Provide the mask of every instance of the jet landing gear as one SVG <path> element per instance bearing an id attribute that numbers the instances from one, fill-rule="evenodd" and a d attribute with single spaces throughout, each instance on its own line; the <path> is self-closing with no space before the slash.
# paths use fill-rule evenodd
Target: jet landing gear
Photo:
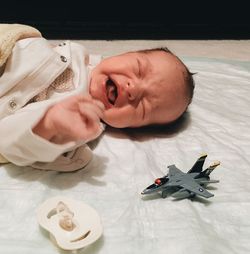
<path id="1" fill-rule="evenodd" d="M 168 196 L 168 192 L 169 191 L 165 190 L 163 191 L 162 192 L 162 198 L 166 198 Z"/>

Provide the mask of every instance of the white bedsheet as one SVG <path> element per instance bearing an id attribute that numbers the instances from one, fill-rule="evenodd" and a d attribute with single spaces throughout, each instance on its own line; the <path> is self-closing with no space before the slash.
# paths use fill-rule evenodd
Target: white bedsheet
<path id="1" fill-rule="evenodd" d="M 73 173 L 62 173 L 22 168 L 8 164 L 0 167 L 0 253 L 7 254 L 12 253 L 37 254 L 68 253 L 58 249 L 51 242 L 47 233 L 39 228 L 35 213 L 37 207 L 46 199 L 58 195 L 62 195 L 83 201 L 95 208 L 101 216 L 104 230 L 103 236 L 95 243 L 79 253 L 104 254 L 116 253 L 123 254 L 139 253 L 152 254 L 180 254 L 184 253 L 201 254 L 211 253 L 228 254 L 235 253 L 239 254 L 250 253 L 250 110 L 250 62 L 242 62 L 204 58 L 182 58 L 193 72 L 199 72 L 195 75 L 196 87 L 193 102 L 183 122 L 175 128 L 156 130 L 149 129 L 125 131 L 108 129 L 96 145 L 94 158 L 87 168 Z M 216 195 L 208 200 L 200 199 L 175 201 L 172 197 L 164 199 L 157 195 L 143 199 L 140 192 L 157 178 L 167 173 L 167 165 L 174 164 L 182 170 L 186 172 L 203 152 L 208 154 L 204 168 L 217 159 L 222 163 L 211 175 L 211 179 L 219 179 L 221 183 L 213 184 L 209 191 Z"/>

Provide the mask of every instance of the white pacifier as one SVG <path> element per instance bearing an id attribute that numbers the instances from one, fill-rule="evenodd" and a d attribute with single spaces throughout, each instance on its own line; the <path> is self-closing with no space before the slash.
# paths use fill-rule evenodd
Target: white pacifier
<path id="1" fill-rule="evenodd" d="M 86 204 L 82 202 L 71 199 L 66 197 L 59 197 L 54 197 L 47 200 L 37 209 L 37 218 L 40 226 L 50 232 L 51 238 L 55 240 L 55 241 L 59 247 L 65 250 L 75 250 L 80 249 L 94 242 L 101 236 L 103 231 L 100 218 L 97 212 L 93 208 Z"/>

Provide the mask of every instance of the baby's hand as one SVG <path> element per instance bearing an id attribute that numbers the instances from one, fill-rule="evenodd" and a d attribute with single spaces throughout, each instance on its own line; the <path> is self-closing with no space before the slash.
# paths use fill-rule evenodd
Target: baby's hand
<path id="1" fill-rule="evenodd" d="M 74 141 L 83 141 L 87 142 L 94 139 L 101 134 L 102 130 L 102 126 L 100 120 L 103 116 L 104 106 L 101 102 L 93 99 L 89 96 L 85 95 L 75 95 L 64 100 L 56 104 L 49 108 L 45 115 L 40 121 L 33 129 L 34 133 L 52 142 L 59 144 L 63 144 L 67 142 Z"/>

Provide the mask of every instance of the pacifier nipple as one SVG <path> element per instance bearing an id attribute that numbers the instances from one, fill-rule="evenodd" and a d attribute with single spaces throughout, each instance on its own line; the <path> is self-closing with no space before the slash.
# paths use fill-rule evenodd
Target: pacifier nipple
<path id="1" fill-rule="evenodd" d="M 57 204 L 56 209 L 57 213 L 59 217 L 59 223 L 60 227 L 67 231 L 71 231 L 75 228 L 75 224 L 73 222 L 74 213 L 70 210 L 66 204 L 61 201 Z"/>

